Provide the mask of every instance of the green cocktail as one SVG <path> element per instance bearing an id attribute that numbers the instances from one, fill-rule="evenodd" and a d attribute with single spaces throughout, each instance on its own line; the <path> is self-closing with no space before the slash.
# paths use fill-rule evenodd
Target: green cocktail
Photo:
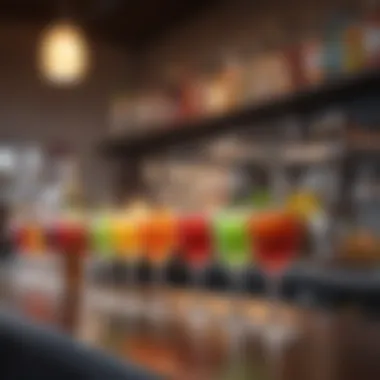
<path id="1" fill-rule="evenodd" d="M 214 219 L 213 227 L 214 233 L 214 244 L 219 262 L 230 269 L 239 269 L 245 266 L 250 262 L 252 257 L 248 226 L 248 218 L 246 214 L 241 212 L 228 212 L 227 211 L 218 213 Z"/>
<path id="2" fill-rule="evenodd" d="M 112 222 L 109 216 L 105 215 L 98 215 L 93 218 L 91 225 L 91 247 L 93 252 L 96 256 L 106 258 L 110 258 L 115 252 L 115 245 L 114 238 L 112 232 Z"/>

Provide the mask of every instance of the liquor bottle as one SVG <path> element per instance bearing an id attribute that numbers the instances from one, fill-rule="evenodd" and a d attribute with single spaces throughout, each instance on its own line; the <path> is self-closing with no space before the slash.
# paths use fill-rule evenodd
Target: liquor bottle
<path id="1" fill-rule="evenodd" d="M 365 65 L 365 35 L 362 20 L 357 18 L 350 18 L 348 24 L 343 33 L 344 58 L 344 72 L 349 73 L 354 73 L 359 71 L 363 69 Z"/>
<path id="2" fill-rule="evenodd" d="M 355 260 L 355 262 L 371 260 L 380 258 L 379 253 L 379 249 L 376 242 L 376 233 L 379 229 L 378 216 L 379 208 L 379 201 L 374 197 L 375 193 L 375 174 L 374 167 L 367 163 L 363 163 L 357 169 L 352 190 L 353 213 L 350 220 L 349 227 L 343 239 L 343 255 L 351 260 Z"/>
<path id="3" fill-rule="evenodd" d="M 326 79 L 334 78 L 340 75 L 344 70 L 344 58 L 345 56 L 343 40 L 344 42 L 344 32 L 348 23 L 347 13 L 339 10 L 334 12 L 328 21 L 324 32 L 323 51 L 323 66 L 325 73 Z"/>
<path id="4" fill-rule="evenodd" d="M 379 67 L 380 63 L 380 6 L 378 2 L 374 0 L 368 0 L 366 3 L 366 14 L 364 20 L 364 37 L 365 59 L 365 63 L 366 67 L 371 68 L 375 68 Z"/>
<path id="5" fill-rule="evenodd" d="M 301 48 L 301 59 L 302 69 L 304 73 L 305 83 L 306 85 L 310 85 L 312 86 L 321 84 L 324 79 L 324 74 L 322 61 L 323 55 L 323 44 L 322 39 L 317 36 L 315 37 L 311 37 L 303 42 Z"/>

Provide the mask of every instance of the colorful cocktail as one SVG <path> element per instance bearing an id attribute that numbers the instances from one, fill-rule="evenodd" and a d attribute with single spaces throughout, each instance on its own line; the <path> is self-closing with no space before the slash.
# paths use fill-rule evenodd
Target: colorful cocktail
<path id="1" fill-rule="evenodd" d="M 241 345 L 245 332 L 245 328 L 246 324 L 241 311 L 241 294 L 244 288 L 245 271 L 251 262 L 251 250 L 248 223 L 249 219 L 247 214 L 237 210 L 228 210 L 218 213 L 214 216 L 213 227 L 216 255 L 220 264 L 226 269 L 229 276 L 231 289 L 230 307 L 226 322 L 226 328 L 231 346 L 230 357 L 231 363 L 244 354 Z"/>
<path id="2" fill-rule="evenodd" d="M 112 229 L 112 218 L 110 214 L 105 212 L 93 215 L 91 221 L 90 226 L 90 230 L 91 242 L 90 244 L 92 252 L 98 257 L 102 259 L 108 259 L 112 257 L 115 252 L 115 244 L 114 237 Z"/>
<path id="3" fill-rule="evenodd" d="M 186 263 L 195 271 L 202 271 L 211 260 L 213 251 L 212 244 L 213 240 L 212 233 L 209 221 L 204 215 L 190 215 L 181 217 L 178 222 L 178 238 L 181 255 Z"/>
<path id="4" fill-rule="evenodd" d="M 58 221 L 54 223 L 54 233 L 53 231 L 54 239 L 54 244 L 58 252 L 66 254 L 84 254 L 88 252 L 89 246 L 89 240 L 86 222 L 83 217 L 79 216 L 73 216 L 64 216 Z"/>
<path id="5" fill-rule="evenodd" d="M 250 224 L 250 232 L 255 249 L 256 262 L 267 276 L 268 286 L 268 293 L 270 301 L 268 317 L 267 341 L 269 352 L 274 378 L 281 378 L 281 354 L 284 338 L 290 336 L 291 331 L 284 325 L 281 315 L 281 310 L 279 302 L 280 282 L 283 274 L 294 261 L 297 257 L 303 237 L 303 228 L 300 219 L 294 214 L 288 211 L 280 210 L 276 210 L 264 211 L 254 216 Z"/>
<path id="6" fill-rule="evenodd" d="M 39 223 L 25 222 L 13 226 L 12 229 L 13 241 L 14 241 L 19 252 L 23 254 L 32 255 L 41 255 L 46 251 L 47 245 L 46 237 L 45 232 L 42 226 Z"/>
<path id="7" fill-rule="evenodd" d="M 299 218 L 294 213 L 278 210 L 280 211 L 269 211 L 263 212 L 252 218 L 250 226 L 252 243 L 254 247 L 256 261 L 265 273 L 272 276 L 279 275 L 291 265 L 298 253 L 302 239 L 303 231 L 302 224 Z"/>
<path id="8" fill-rule="evenodd" d="M 178 230 L 179 252 L 191 271 L 192 280 L 196 288 L 202 286 L 205 271 L 213 256 L 213 239 L 210 221 L 206 216 L 200 214 L 183 216 L 178 220 Z M 196 296 L 192 312 L 190 316 L 190 321 L 197 330 L 202 330 L 205 323 L 205 310 L 202 304 L 202 300 L 200 296 Z"/>
<path id="9" fill-rule="evenodd" d="M 131 212 L 126 211 L 113 215 L 111 222 L 111 241 L 112 247 L 118 259 L 126 264 L 126 278 L 128 283 L 129 291 L 126 300 L 126 311 L 130 316 L 134 316 L 138 314 L 140 310 L 140 303 L 137 296 L 136 281 L 137 267 L 138 263 L 142 256 L 143 249 L 142 244 L 142 237 L 140 231 L 138 217 L 132 217 Z"/>
<path id="10" fill-rule="evenodd" d="M 166 309 L 164 303 L 164 299 L 162 296 L 161 290 L 165 283 L 165 270 L 168 262 L 175 250 L 177 245 L 176 222 L 173 214 L 166 210 L 156 210 L 151 212 L 148 216 L 141 220 L 140 227 L 141 240 L 144 254 L 147 260 L 152 266 L 154 278 L 153 284 L 154 292 L 154 297 L 151 306 L 152 306 L 151 315 L 155 321 L 162 321 L 164 314 L 166 314 Z"/>
<path id="11" fill-rule="evenodd" d="M 231 271 L 238 271 L 238 272 L 250 262 L 252 258 L 251 255 L 250 238 L 248 228 L 248 216 L 244 213 L 234 211 L 218 213 L 214 218 L 213 225 L 215 244 L 215 248 L 218 260 L 221 264 L 225 266 Z"/>
<path id="12" fill-rule="evenodd" d="M 152 212 L 150 216 L 141 222 L 140 228 L 141 230 L 141 236 L 143 249 L 148 261 L 155 266 L 161 267 L 166 264 L 176 247 L 176 240 L 177 236 L 176 231 L 176 222 L 174 216 L 170 213 L 166 211 L 160 211 L 156 212 Z"/>
<path id="13" fill-rule="evenodd" d="M 114 217 L 111 222 L 111 232 L 112 234 L 111 239 L 111 243 L 118 257 L 130 263 L 134 263 L 138 260 L 141 255 L 142 248 L 142 244 L 141 240 L 138 226 L 135 220 L 126 213 L 124 213 Z"/>

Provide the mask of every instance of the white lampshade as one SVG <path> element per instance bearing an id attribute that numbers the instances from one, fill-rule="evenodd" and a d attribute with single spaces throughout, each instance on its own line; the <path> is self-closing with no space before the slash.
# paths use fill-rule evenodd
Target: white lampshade
<path id="1" fill-rule="evenodd" d="M 40 72 L 46 80 L 58 85 L 75 85 L 84 79 L 89 67 L 89 48 L 84 35 L 80 29 L 75 25 L 69 22 L 58 22 L 48 27 L 43 33 L 39 48 L 38 61 Z"/>

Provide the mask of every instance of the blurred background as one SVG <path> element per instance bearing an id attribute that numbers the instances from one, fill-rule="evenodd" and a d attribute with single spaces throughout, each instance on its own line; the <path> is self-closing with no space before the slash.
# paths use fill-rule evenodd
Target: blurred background
<path id="1" fill-rule="evenodd" d="M 379 316 L 380 312 L 380 128 L 380 1 L 270 1 L 77 0 L 13 0 L 0 2 L 0 102 L 1 307 L 46 328 L 59 331 L 124 361 L 128 360 L 168 379 L 183 380 L 261 379 L 324 380 L 377 379 L 380 374 Z"/>

